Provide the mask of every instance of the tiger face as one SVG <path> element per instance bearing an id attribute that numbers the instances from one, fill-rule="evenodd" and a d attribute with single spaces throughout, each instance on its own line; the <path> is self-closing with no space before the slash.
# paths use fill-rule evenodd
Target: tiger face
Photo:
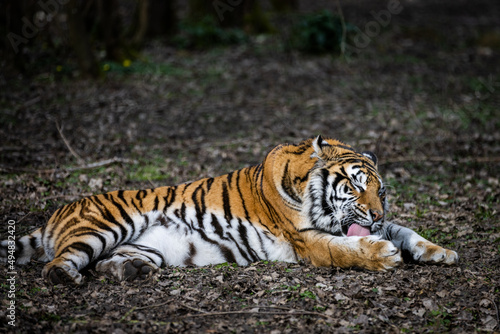
<path id="1" fill-rule="evenodd" d="M 374 154 L 370 152 L 358 153 L 347 146 L 343 148 L 331 145 L 326 141 L 314 143 L 314 152 L 313 157 L 318 158 L 316 165 L 312 172 L 305 196 L 305 213 L 314 227 L 338 236 L 364 236 L 376 233 L 382 227 L 387 208 L 386 191 L 384 185 L 376 167 L 377 160 Z"/>

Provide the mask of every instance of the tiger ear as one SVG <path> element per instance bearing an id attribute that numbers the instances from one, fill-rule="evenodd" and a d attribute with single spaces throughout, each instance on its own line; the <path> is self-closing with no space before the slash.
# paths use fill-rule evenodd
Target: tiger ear
<path id="1" fill-rule="evenodd" d="M 313 157 L 319 158 L 321 159 L 324 154 L 324 151 L 323 151 L 325 147 L 331 147 L 331 145 L 320 136 L 322 135 L 318 135 L 313 141 L 312 145 L 314 149 L 315 153 L 314 153 L 310 156 Z"/>
<path id="2" fill-rule="evenodd" d="M 363 155 L 367 157 L 371 160 L 372 160 L 376 168 L 377 166 L 378 168 L 378 161 L 377 157 L 373 152 L 369 151 L 364 151 L 366 152 L 362 152 Z"/>

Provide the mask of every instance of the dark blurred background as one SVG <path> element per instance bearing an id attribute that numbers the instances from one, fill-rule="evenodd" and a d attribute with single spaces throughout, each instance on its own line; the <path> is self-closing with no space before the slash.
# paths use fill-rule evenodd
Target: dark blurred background
<path id="1" fill-rule="evenodd" d="M 479 54 L 490 54 L 500 48 L 499 9 L 495 1 L 450 1 L 438 2 L 425 0 L 405 1 L 309 1 L 290 0 L 191 0 L 187 1 L 161 0 L 93 0 L 89 1 L 67 0 L 2 0 L 0 4 L 0 32 L 3 42 L 1 46 L 1 68 L 4 76 L 14 73 L 33 75 L 45 71 L 56 71 L 68 75 L 98 77 L 110 67 L 104 63 L 109 61 L 126 64 L 141 57 L 141 52 L 154 41 L 176 49 L 205 49 L 217 46 L 247 43 L 258 35 L 270 35 L 279 36 L 277 47 L 284 51 L 296 50 L 313 53 L 353 54 L 359 51 L 357 46 L 368 47 L 372 39 L 390 30 L 390 26 L 401 25 L 401 29 L 394 31 L 396 41 L 411 43 L 426 42 L 436 52 L 441 46 L 462 48 L 467 46 L 481 48 Z M 397 45 L 385 45 L 386 51 L 394 50 Z"/>

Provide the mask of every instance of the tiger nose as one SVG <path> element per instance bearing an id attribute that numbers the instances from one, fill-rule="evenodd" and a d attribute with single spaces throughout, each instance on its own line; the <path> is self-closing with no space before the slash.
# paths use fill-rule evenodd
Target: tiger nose
<path id="1" fill-rule="evenodd" d="M 370 210 L 371 215 L 374 222 L 376 222 L 382 219 L 383 218 L 383 214 L 382 214 L 378 211 L 374 210 Z"/>

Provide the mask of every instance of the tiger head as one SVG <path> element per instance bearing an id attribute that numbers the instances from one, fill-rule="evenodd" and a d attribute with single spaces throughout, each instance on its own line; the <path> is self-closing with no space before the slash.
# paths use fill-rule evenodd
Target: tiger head
<path id="1" fill-rule="evenodd" d="M 344 236 L 363 236 L 376 233 L 383 225 L 387 207 L 385 188 L 377 169 L 377 157 L 371 152 L 358 153 L 351 147 L 335 140 L 328 139 L 324 140 L 320 136 L 312 141 L 313 152 L 310 158 L 316 160 L 309 172 L 308 182 L 304 189 L 302 211 L 314 228 L 328 232 L 335 235 Z"/>

